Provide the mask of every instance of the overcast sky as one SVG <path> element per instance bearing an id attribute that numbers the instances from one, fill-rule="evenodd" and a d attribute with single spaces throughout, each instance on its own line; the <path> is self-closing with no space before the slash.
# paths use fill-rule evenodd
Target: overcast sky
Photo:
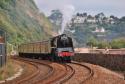
<path id="1" fill-rule="evenodd" d="M 80 13 L 87 12 L 89 14 L 95 15 L 96 14 L 101 13 L 99 12 L 104 12 L 104 14 L 109 16 L 110 15 L 114 15 L 119 17 L 124 16 L 125 16 L 125 0 L 35 0 L 36 3 L 40 10 L 41 11 L 45 13 L 47 15 L 49 15 L 51 11 L 51 10 L 56 9 L 64 10 L 65 11 L 65 9 L 69 9 L 67 10 L 66 11 L 70 10 L 70 13 L 72 9 L 73 12 L 82 12 Z"/>

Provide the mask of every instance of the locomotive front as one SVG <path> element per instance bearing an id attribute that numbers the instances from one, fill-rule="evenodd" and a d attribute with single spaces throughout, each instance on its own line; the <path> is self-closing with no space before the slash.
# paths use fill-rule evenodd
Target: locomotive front
<path id="1" fill-rule="evenodd" d="M 65 34 L 60 35 L 57 39 L 57 55 L 60 57 L 67 57 L 74 56 L 74 51 L 72 39 Z"/>

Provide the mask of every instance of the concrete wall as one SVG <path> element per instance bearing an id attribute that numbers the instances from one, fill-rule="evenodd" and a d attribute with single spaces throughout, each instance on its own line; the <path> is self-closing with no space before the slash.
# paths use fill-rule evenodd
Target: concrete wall
<path id="1" fill-rule="evenodd" d="M 125 70 L 125 53 L 124 55 L 116 54 L 104 54 L 90 53 L 77 53 L 72 59 L 76 61 L 82 62 L 86 62 L 94 64 L 100 65 L 107 68 L 115 70 L 121 70 L 119 71 Z"/>

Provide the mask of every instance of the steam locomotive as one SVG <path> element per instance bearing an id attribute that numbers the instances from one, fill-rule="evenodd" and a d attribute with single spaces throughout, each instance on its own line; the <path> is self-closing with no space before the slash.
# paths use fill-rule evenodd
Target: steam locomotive
<path id="1" fill-rule="evenodd" d="M 43 59 L 59 62 L 71 62 L 71 56 L 74 56 L 74 50 L 73 45 L 72 38 L 67 36 L 66 34 L 63 34 L 58 36 L 48 39 L 50 40 L 39 42 L 35 42 L 31 43 L 21 44 L 18 49 L 20 50 L 18 50 L 19 52 L 19 56 L 23 57 L 34 58 L 39 59 Z"/>

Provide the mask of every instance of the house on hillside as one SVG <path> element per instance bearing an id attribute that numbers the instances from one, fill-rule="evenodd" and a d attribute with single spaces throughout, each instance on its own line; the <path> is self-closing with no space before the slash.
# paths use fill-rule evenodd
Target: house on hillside
<path id="1" fill-rule="evenodd" d="M 97 22 L 95 17 L 88 17 L 87 20 L 88 23 L 96 23 Z"/>
<path id="2" fill-rule="evenodd" d="M 76 24 L 80 24 L 84 23 L 87 18 L 86 16 L 74 16 L 72 20 L 72 23 Z"/>
<path id="3" fill-rule="evenodd" d="M 97 28 L 93 31 L 91 32 L 96 33 L 105 33 L 106 32 L 104 28 L 102 27 L 103 28 L 99 28 L 95 27 Z"/>

